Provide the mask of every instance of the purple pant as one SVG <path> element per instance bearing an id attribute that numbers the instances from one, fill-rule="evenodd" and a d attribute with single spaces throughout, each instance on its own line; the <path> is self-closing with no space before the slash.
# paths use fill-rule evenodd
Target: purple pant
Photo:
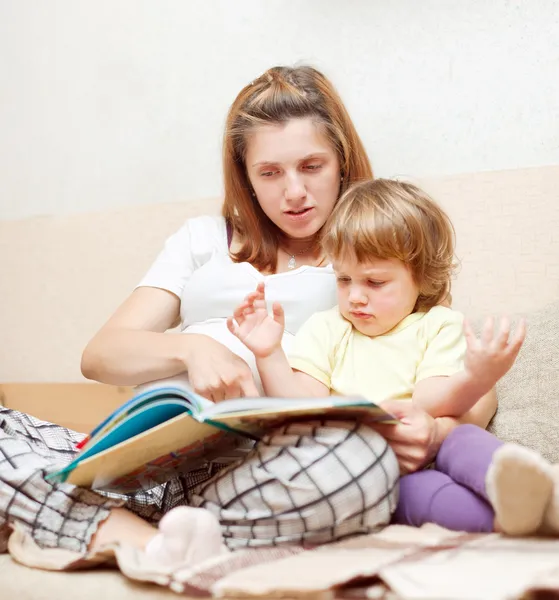
<path id="1" fill-rule="evenodd" d="M 429 469 L 403 476 L 400 481 L 400 496 L 398 506 L 393 518 L 395 523 L 419 526 L 425 523 L 435 523 L 452 530 L 471 532 L 491 532 L 494 528 L 494 512 L 488 500 L 485 485 L 485 477 L 494 453 L 503 443 L 486 431 L 474 425 L 461 425 L 451 432 L 442 445 L 436 460 L 435 469 Z"/>

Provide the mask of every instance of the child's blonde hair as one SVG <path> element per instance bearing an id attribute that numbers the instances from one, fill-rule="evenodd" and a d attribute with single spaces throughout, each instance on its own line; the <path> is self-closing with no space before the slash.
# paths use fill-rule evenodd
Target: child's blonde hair
<path id="1" fill-rule="evenodd" d="M 385 179 L 377 179 L 354 184 L 343 195 L 335 207 L 325 227 L 322 242 L 324 250 L 331 260 L 339 260 L 353 256 L 359 263 L 374 259 L 398 259 L 408 265 L 420 294 L 414 311 L 425 311 L 449 298 L 451 277 L 456 266 L 454 258 L 455 232 L 449 217 L 431 197 L 419 188 L 409 183 Z"/>

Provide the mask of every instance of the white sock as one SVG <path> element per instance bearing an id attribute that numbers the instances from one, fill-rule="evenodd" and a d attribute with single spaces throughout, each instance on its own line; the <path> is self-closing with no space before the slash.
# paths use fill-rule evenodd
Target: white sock
<path id="1" fill-rule="evenodd" d="M 486 477 L 486 488 L 488 496 L 494 509 L 497 522 L 503 532 L 512 536 L 530 535 L 536 533 L 542 524 L 547 506 L 550 500 L 553 488 L 553 481 L 551 465 L 539 454 L 527 448 L 514 444 L 505 444 L 496 451 Z"/>
<path id="2" fill-rule="evenodd" d="M 228 551 L 224 545 L 219 522 L 214 515 L 205 509 L 182 506 L 171 510 L 160 520 L 158 534 L 146 545 L 145 554 L 157 564 L 170 567 L 182 564 L 192 566 L 209 558 Z"/>
<path id="3" fill-rule="evenodd" d="M 554 483 L 550 499 L 545 511 L 544 517 L 540 531 L 542 534 L 557 536 L 559 533 L 559 465 L 555 464 L 551 466 Z"/>

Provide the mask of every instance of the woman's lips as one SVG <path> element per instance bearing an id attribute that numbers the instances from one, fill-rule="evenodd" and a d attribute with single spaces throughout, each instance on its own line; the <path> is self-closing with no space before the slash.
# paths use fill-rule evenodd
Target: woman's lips
<path id="1" fill-rule="evenodd" d="M 287 211 L 283 214 L 288 218 L 293 221 L 304 221 L 310 218 L 314 210 L 313 206 L 305 209 L 304 210 L 295 212 L 296 211 Z"/>

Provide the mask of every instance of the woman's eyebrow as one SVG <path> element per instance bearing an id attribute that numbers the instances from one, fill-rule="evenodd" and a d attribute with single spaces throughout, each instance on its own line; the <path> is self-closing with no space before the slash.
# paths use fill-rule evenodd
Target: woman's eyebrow
<path id="1" fill-rule="evenodd" d="M 324 158 L 328 156 L 328 153 L 326 152 L 317 151 L 309 154 L 297 160 L 297 162 L 303 162 L 315 158 Z M 257 162 L 252 165 L 253 169 L 255 167 L 267 165 L 281 164 L 281 161 L 262 160 Z"/>
<path id="2" fill-rule="evenodd" d="M 300 159 L 300 162 L 314 158 L 324 158 L 328 156 L 328 153 L 326 152 L 317 151 L 309 154 L 304 157 Z"/>
<path id="3" fill-rule="evenodd" d="M 253 164 L 252 167 L 267 165 L 277 164 L 276 161 L 272 161 L 264 160 L 265 161 L 260 161 L 256 163 Z"/>

